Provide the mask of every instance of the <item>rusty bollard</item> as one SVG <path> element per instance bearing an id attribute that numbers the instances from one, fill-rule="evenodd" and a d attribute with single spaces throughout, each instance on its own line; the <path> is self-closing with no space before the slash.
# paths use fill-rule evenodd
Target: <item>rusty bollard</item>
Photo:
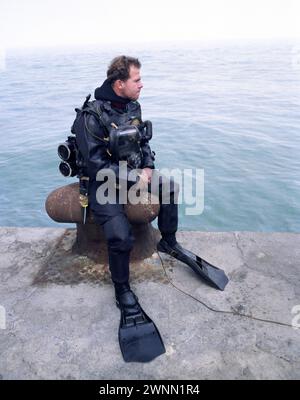
<path id="1" fill-rule="evenodd" d="M 45 207 L 50 218 L 57 222 L 66 223 L 76 223 L 77 228 L 76 241 L 73 247 L 73 251 L 79 254 L 88 256 L 93 259 L 97 260 L 101 257 L 107 258 L 107 246 L 103 231 L 100 225 L 96 224 L 91 210 L 88 209 L 86 224 L 83 224 L 82 210 L 79 201 L 79 183 L 73 183 L 56 189 L 49 194 L 46 200 Z M 135 240 L 134 247 L 131 253 L 131 260 L 141 260 L 151 256 L 155 250 L 155 245 L 159 238 L 159 232 L 152 227 L 151 223 L 157 216 L 159 212 L 159 207 L 158 200 L 151 194 L 146 192 L 142 194 L 147 200 L 140 204 L 133 205 L 129 204 L 124 205 L 125 212 L 131 225 Z"/>

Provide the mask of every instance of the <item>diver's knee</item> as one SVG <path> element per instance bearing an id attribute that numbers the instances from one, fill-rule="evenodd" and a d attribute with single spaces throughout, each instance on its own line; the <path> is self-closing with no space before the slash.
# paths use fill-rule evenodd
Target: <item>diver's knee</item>
<path id="1" fill-rule="evenodd" d="M 107 241 L 108 247 L 111 251 L 118 252 L 127 252 L 131 250 L 133 246 L 134 240 L 128 220 L 122 215 L 112 218 L 103 225 L 104 233 L 106 237 Z"/>
<path id="2" fill-rule="evenodd" d="M 132 235 L 126 235 L 128 236 L 119 237 L 115 237 L 108 240 L 108 249 L 114 252 L 128 252 L 132 250 L 134 241 Z"/>

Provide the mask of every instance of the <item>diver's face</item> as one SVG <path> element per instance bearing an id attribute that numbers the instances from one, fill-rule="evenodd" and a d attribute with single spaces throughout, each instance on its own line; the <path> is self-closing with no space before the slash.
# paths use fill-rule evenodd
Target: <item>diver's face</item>
<path id="1" fill-rule="evenodd" d="M 139 98 L 140 92 L 143 87 L 140 74 L 140 69 L 135 67 L 136 66 L 131 65 L 130 67 L 129 74 L 129 78 L 125 81 L 121 81 L 121 88 L 120 90 L 122 97 L 128 98 L 132 100 L 136 100 Z"/>

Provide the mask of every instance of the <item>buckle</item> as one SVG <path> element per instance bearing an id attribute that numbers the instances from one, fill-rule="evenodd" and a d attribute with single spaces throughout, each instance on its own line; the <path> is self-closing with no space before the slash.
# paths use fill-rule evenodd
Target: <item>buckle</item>
<path id="1" fill-rule="evenodd" d="M 125 325 L 128 327 L 129 327 L 133 326 L 137 324 L 141 324 L 145 322 L 145 321 L 144 317 L 142 313 L 138 313 L 140 314 L 137 314 L 129 316 L 124 316 L 125 321 Z"/>
<path id="2" fill-rule="evenodd" d="M 174 257 L 178 255 L 177 251 L 176 251 L 172 249 L 170 252 L 170 254 L 173 258 Z"/>

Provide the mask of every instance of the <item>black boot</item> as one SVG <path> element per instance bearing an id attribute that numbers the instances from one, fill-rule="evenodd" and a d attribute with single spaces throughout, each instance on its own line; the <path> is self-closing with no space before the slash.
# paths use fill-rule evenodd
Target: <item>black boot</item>
<path id="1" fill-rule="evenodd" d="M 162 233 L 162 239 L 160 240 L 167 242 L 169 246 L 173 247 L 174 246 L 177 244 L 176 236 L 175 233 Z"/>
<path id="2" fill-rule="evenodd" d="M 175 244 L 171 244 L 162 238 L 157 245 L 157 250 L 168 254 L 184 263 L 193 269 L 199 276 L 205 280 L 211 285 L 220 290 L 224 290 L 228 282 L 228 279 L 223 270 L 218 268 L 214 266 L 195 254 L 188 250 L 184 248 L 175 240 Z"/>
<path id="3" fill-rule="evenodd" d="M 114 283 L 115 289 L 116 304 L 120 310 L 122 310 L 126 316 L 130 316 L 134 315 L 141 314 L 141 308 L 138 302 L 138 298 L 130 288 L 130 286 L 128 282 L 124 283 Z"/>

